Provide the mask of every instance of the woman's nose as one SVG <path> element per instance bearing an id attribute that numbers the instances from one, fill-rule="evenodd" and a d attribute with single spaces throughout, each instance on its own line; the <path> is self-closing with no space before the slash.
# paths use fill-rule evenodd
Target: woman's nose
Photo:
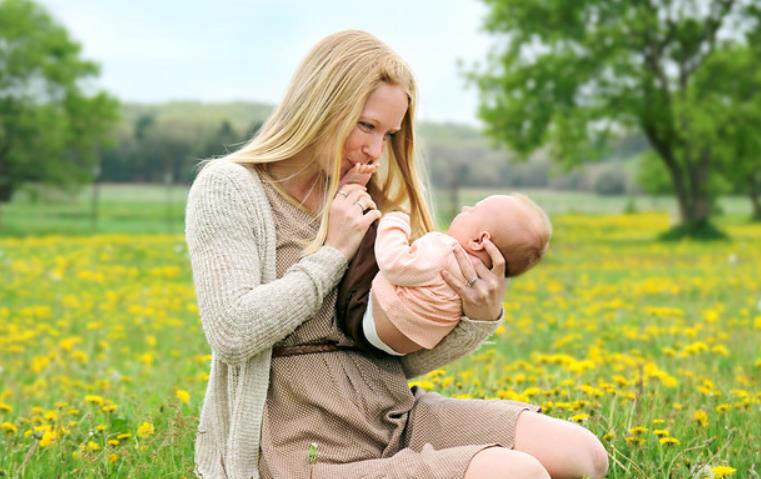
<path id="1" fill-rule="evenodd" d="M 383 149 L 384 143 L 382 137 L 378 138 L 373 137 L 368 140 L 363 149 L 364 154 L 368 156 L 371 161 L 376 161 L 381 156 Z"/>

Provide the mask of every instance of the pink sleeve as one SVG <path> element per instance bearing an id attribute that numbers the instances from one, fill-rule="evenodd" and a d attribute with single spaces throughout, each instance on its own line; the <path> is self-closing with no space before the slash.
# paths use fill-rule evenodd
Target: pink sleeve
<path id="1" fill-rule="evenodd" d="M 386 213 L 381 219 L 378 228 L 375 246 L 375 255 L 380 270 L 386 279 L 393 284 L 401 286 L 413 286 L 428 282 L 437 277 L 440 271 L 442 262 L 442 249 L 426 247 L 431 240 L 426 240 L 427 236 L 423 236 L 410 245 L 409 238 L 411 233 L 410 220 L 407 214 L 400 212 Z"/>

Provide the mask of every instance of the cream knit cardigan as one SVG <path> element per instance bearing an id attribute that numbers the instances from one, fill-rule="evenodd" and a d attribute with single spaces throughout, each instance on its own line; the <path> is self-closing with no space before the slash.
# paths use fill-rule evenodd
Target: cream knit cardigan
<path id="1" fill-rule="evenodd" d="M 212 353 L 209 378 L 195 444 L 196 474 L 201 478 L 258 479 L 259 446 L 263 407 L 267 396 L 272 346 L 318 312 L 327 294 L 337 285 L 347 266 L 347 259 L 336 249 L 326 246 L 300 260 L 280 278 L 275 279 L 276 233 L 269 204 L 259 178 L 253 170 L 224 159 L 211 161 L 199 174 L 190 189 L 187 203 L 185 231 L 202 325 Z M 471 352 L 496 329 L 499 321 L 474 321 L 464 317 L 457 327 L 435 349 L 422 351 L 400 358 L 407 378 L 423 374 Z"/>

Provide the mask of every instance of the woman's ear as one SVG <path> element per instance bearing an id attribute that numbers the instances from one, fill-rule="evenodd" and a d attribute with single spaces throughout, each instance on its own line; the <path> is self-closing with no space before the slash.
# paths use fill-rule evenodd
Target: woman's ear
<path id="1" fill-rule="evenodd" d="M 490 233 L 486 231 L 481 231 L 477 236 L 469 241 L 469 246 L 471 250 L 476 251 L 480 251 L 484 249 L 484 240 L 491 240 Z"/>

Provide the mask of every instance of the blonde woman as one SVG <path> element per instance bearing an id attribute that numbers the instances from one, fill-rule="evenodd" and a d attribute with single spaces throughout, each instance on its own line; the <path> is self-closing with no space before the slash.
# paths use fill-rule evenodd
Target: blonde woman
<path id="1" fill-rule="evenodd" d="M 494 268 L 473 268 L 461 253 L 457 260 L 471 287 L 448 276 L 447 281 L 462 297 L 465 317 L 437 347 L 401 357 L 371 358 L 360 353 L 335 325 L 335 290 L 369 225 L 385 211 L 400 209 L 409 212 L 415 237 L 430 231 L 433 225 L 414 159 L 415 82 L 407 65 L 383 43 L 363 31 L 344 31 L 325 37 L 307 54 L 291 82 L 284 98 L 254 139 L 227 157 L 208 162 L 197 176 L 188 197 L 186 233 L 203 328 L 212 351 L 212 363 L 196 441 L 196 474 L 204 478 L 493 478 L 602 477 L 607 467 L 607 455 L 597 439 L 584 428 L 538 414 L 538 406 L 508 401 L 455 400 L 407 386 L 407 380 L 466 355 L 493 333 L 500 319 L 504 282 L 504 260 L 492 243 L 487 245 Z M 347 173 L 372 176 L 366 187 L 346 183 Z M 317 443 L 316 454 L 307 454 L 310 443 Z"/>

